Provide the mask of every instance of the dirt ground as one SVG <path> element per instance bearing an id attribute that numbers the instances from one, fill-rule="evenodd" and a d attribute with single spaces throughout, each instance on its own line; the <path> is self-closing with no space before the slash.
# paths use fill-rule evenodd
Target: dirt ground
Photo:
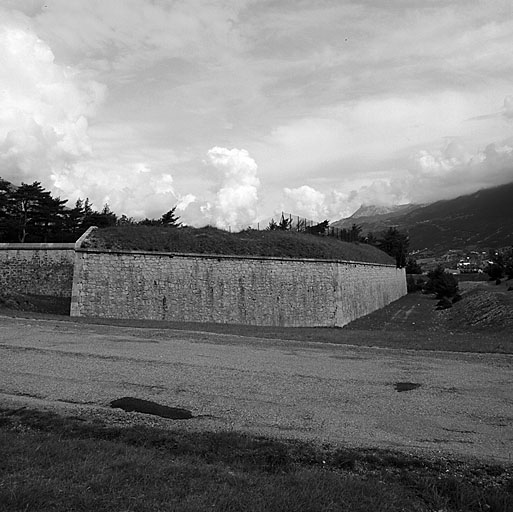
<path id="1" fill-rule="evenodd" d="M 449 310 L 436 312 L 433 298 L 415 293 L 342 329 L 285 329 L 227 326 L 167 324 L 146 322 L 78 321 L 62 316 L 8 309 L 0 310 L 0 403 L 11 406 L 30 406 L 56 409 L 73 415 L 106 418 L 117 424 L 143 422 L 176 428 L 176 421 L 110 409 L 109 402 L 128 395 L 172 407 L 182 407 L 192 412 L 193 418 L 179 424 L 184 429 L 234 430 L 279 437 L 306 439 L 354 446 L 377 447 L 510 462 L 513 455 L 513 357 L 509 310 L 513 296 L 505 284 L 497 287 L 484 282 L 479 289 L 473 285 L 464 290 L 464 299 Z"/>

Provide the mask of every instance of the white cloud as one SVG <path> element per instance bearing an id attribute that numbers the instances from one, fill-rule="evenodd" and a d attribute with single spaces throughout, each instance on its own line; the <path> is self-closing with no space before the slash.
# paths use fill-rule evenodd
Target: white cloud
<path id="1" fill-rule="evenodd" d="M 472 193 L 482 188 L 487 188 L 513 181 L 513 138 L 504 140 L 500 143 L 494 143 L 474 152 L 458 138 L 448 138 L 439 148 L 418 150 L 410 159 L 403 170 L 390 178 L 379 179 L 347 180 L 345 186 L 324 193 L 309 186 L 302 186 L 294 189 L 284 188 L 283 209 L 295 215 L 303 216 L 317 221 L 327 218 L 333 221 L 349 216 L 363 204 L 372 205 L 387 205 L 413 203 L 422 204 L 455 197 L 459 195 Z"/>
<path id="2" fill-rule="evenodd" d="M 366 171 L 393 173 L 398 159 L 403 160 L 420 147 L 430 146 L 448 135 L 457 134 L 476 143 L 484 144 L 489 141 L 490 134 L 497 135 L 503 132 L 504 126 L 499 122 L 477 125 L 467 121 L 474 111 L 488 109 L 491 102 L 490 94 L 485 94 L 477 101 L 473 93 L 459 93 L 455 91 L 436 91 L 425 95 L 383 96 L 363 99 L 359 101 L 340 103 L 322 109 L 316 117 L 296 119 L 276 127 L 262 143 L 258 143 L 255 153 L 265 176 L 273 177 L 279 174 L 283 180 L 304 180 L 304 175 L 319 175 L 334 182 L 350 178 L 355 179 Z"/>
<path id="3" fill-rule="evenodd" d="M 226 229 L 239 230 L 247 227 L 255 222 L 257 218 L 258 192 L 260 182 L 257 176 L 257 165 L 245 149 L 229 149 L 215 146 L 208 151 L 209 162 L 216 172 L 214 179 L 218 184 L 218 188 L 214 202 L 208 212 L 214 224 L 218 227 Z"/>
<path id="4" fill-rule="evenodd" d="M 286 201 L 284 208 L 289 213 L 315 221 L 322 221 L 328 216 L 328 208 L 327 199 L 325 194 L 309 186 L 304 185 L 295 189 L 284 188 L 285 201 Z"/>
<path id="5" fill-rule="evenodd" d="M 187 194 L 179 199 L 179 201 L 176 206 L 178 211 L 182 211 L 186 210 L 188 206 L 196 202 L 197 198 L 192 194 Z"/>
<path id="6" fill-rule="evenodd" d="M 224 48 L 237 43 L 237 34 L 232 22 L 246 2 L 213 2 L 202 0 L 183 0 L 159 2 L 144 0 L 90 0 L 86 1 L 53 0 L 34 17 L 37 27 L 50 41 L 60 44 L 60 57 L 65 60 L 81 61 L 96 72 L 114 74 L 120 79 L 131 81 L 137 70 L 149 68 L 156 62 L 177 58 L 207 62 L 210 57 L 222 58 Z"/>
<path id="7" fill-rule="evenodd" d="M 151 169 L 147 163 L 142 162 L 130 164 L 114 160 L 95 160 L 91 159 L 61 170 L 54 175 L 55 186 L 72 203 L 79 198 L 89 198 L 95 208 L 100 210 L 104 204 L 108 203 L 112 211 L 119 215 L 124 214 L 138 218 L 150 217 L 157 218 L 181 201 L 181 197 L 175 193 L 172 175 L 164 173 L 158 173 Z"/>
<path id="8" fill-rule="evenodd" d="M 89 197 L 99 208 L 107 199 L 116 212 L 142 216 L 159 216 L 175 203 L 188 223 L 244 227 L 256 218 L 270 216 L 278 205 L 306 216 L 335 219 L 358 207 L 357 201 L 372 203 L 423 201 L 507 180 L 511 143 L 498 143 L 510 134 L 513 111 L 510 35 L 513 28 L 508 1 L 478 2 L 461 8 L 457 1 L 435 2 L 427 8 L 423 2 L 389 1 L 386 8 L 375 2 L 255 1 L 161 0 L 49 0 L 4 0 L 0 12 L 0 158 L 3 177 L 17 181 L 39 179 L 46 187 L 70 197 Z M 210 175 L 201 163 L 205 150 L 215 144 L 223 147 L 209 153 Z M 247 148 L 250 154 L 225 148 Z"/>
<path id="9" fill-rule="evenodd" d="M 396 204 L 403 204 L 409 202 L 409 194 L 400 186 L 403 181 L 393 182 L 383 179 L 376 180 L 367 185 L 364 185 L 355 190 L 351 191 L 347 196 L 345 201 L 349 206 L 352 211 L 356 210 L 360 205 L 371 205 L 384 206 Z"/>
<path id="10" fill-rule="evenodd" d="M 93 115 L 104 98 L 105 87 L 94 81 L 81 79 L 77 70 L 56 64 L 51 49 L 22 23 L 20 16 L 12 17 L 1 11 L 2 21 L 0 28 L 0 67 L 3 71 L 0 75 L 0 159 L 3 177 L 12 181 L 39 180 L 48 186 L 48 176 L 64 167 L 69 166 L 91 153 L 90 141 L 87 134 L 89 117 Z"/>
<path id="11" fill-rule="evenodd" d="M 450 141 L 438 150 L 430 151 L 421 151 L 415 157 L 409 170 L 409 175 L 403 180 L 395 180 L 391 182 L 395 189 L 400 189 L 414 202 L 420 201 L 425 202 L 454 197 L 462 194 L 471 193 L 479 189 L 506 183 L 513 181 L 513 140 L 509 139 L 501 143 L 492 143 L 472 154 L 461 144 L 456 141 Z"/>
<path id="12" fill-rule="evenodd" d="M 2 22 L 0 26 L 0 46 L 3 50 L 0 55 L 0 149 L 1 177 L 15 183 L 37 180 L 57 195 L 69 199 L 70 205 L 78 198 L 89 198 L 98 210 L 107 202 L 113 211 L 141 218 L 147 216 L 159 217 L 183 199 L 175 192 L 170 172 L 159 171 L 154 167 L 163 167 L 152 154 L 144 154 L 145 148 L 130 129 L 123 125 L 94 130 L 98 147 L 95 147 L 89 124 L 104 100 L 106 89 L 104 85 L 84 77 L 77 69 L 58 64 L 50 47 L 32 31 L 30 22 L 20 14 L 14 15 L 2 11 Z M 162 157 L 172 164 L 176 157 L 168 150 Z M 131 147 L 123 146 L 128 140 L 132 143 Z"/>
<path id="13" fill-rule="evenodd" d="M 345 198 L 354 211 L 361 204 L 387 205 L 411 203 L 427 203 L 471 193 L 480 189 L 513 182 L 513 138 L 499 143 L 493 143 L 480 150 L 473 153 L 457 139 L 447 140 L 443 146 L 432 150 L 420 150 L 412 157 L 409 167 L 396 177 L 373 181 L 352 190 Z"/>
<path id="14" fill-rule="evenodd" d="M 452 171 L 455 167 L 467 164 L 471 160 L 471 156 L 466 150 L 464 146 L 456 140 L 449 140 L 445 146 L 439 149 L 431 150 L 420 150 L 415 156 L 413 160 L 413 164 L 410 170 L 411 174 L 420 179 L 424 177 L 437 179 L 445 176 Z"/>
<path id="15" fill-rule="evenodd" d="M 504 100 L 503 108 L 502 113 L 505 118 L 509 120 L 513 120 L 513 95 L 508 95 Z"/>

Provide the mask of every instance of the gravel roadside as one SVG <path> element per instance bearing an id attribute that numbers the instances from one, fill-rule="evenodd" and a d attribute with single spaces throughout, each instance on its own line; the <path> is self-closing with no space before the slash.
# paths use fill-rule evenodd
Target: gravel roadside
<path id="1" fill-rule="evenodd" d="M 401 350 L 279 340 L 206 332 L 81 324 L 44 320 L 0 317 L 0 403 L 52 408 L 84 417 L 100 416 L 115 424 L 142 422 L 151 426 L 200 430 L 234 430 L 278 437 L 304 439 L 355 446 L 390 448 L 510 462 L 513 454 L 513 400 L 511 396 L 513 356 L 505 354 L 471 354 Z M 136 413 L 127 413 L 107 407 L 110 401 L 124 396 L 132 396 L 191 410 L 195 417 L 190 420 L 173 421 Z M 418 383 L 417 388 L 404 392 L 396 391 L 398 382 Z"/>

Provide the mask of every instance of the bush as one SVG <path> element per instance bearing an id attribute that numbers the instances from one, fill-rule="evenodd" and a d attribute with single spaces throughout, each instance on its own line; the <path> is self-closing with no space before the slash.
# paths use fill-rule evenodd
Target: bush
<path id="1" fill-rule="evenodd" d="M 438 266 L 436 269 L 428 273 L 428 281 L 424 288 L 425 292 L 436 294 L 436 297 L 440 299 L 444 298 L 450 298 L 456 296 L 458 293 L 458 283 L 456 279 L 453 275 L 446 272 L 445 271 L 442 266 Z"/>
<path id="2" fill-rule="evenodd" d="M 414 275 L 407 274 L 407 292 L 409 293 L 413 293 L 419 291 L 423 289 L 424 281 L 425 280 L 421 277 L 417 277 Z"/>
<path id="3" fill-rule="evenodd" d="M 436 308 L 438 310 L 442 310 L 446 309 L 451 308 L 453 304 L 452 303 L 448 298 L 444 297 L 437 303 Z"/>
<path id="4" fill-rule="evenodd" d="M 504 271 L 508 279 L 508 280 L 513 279 L 513 254 L 506 263 L 505 266 Z"/>
<path id="5" fill-rule="evenodd" d="M 458 293 L 452 298 L 452 303 L 454 304 L 462 300 L 462 296 Z"/>
<path id="6" fill-rule="evenodd" d="M 504 269 L 502 265 L 494 263 L 491 263 L 486 269 L 486 273 L 488 274 L 491 281 L 495 280 L 500 279 L 505 276 L 504 275 Z"/>
<path id="7" fill-rule="evenodd" d="M 409 258 L 406 265 L 406 273 L 409 274 L 422 274 L 422 268 L 414 258 Z"/>
<path id="8" fill-rule="evenodd" d="M 503 278 L 507 276 L 508 280 L 513 278 L 513 247 L 510 248 L 496 251 L 491 255 L 491 260 L 486 270 L 491 281 Z"/>

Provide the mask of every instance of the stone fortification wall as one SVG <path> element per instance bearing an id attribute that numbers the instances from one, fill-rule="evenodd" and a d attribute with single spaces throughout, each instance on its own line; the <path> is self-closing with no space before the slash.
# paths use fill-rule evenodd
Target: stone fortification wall
<path id="1" fill-rule="evenodd" d="M 76 254 L 71 316 L 156 319 L 162 320 L 284 326 L 342 326 L 354 319 L 378 309 L 406 294 L 405 271 L 388 265 L 320 260 L 297 260 L 274 258 L 171 254 L 166 253 L 118 252 L 78 249 Z"/>
<path id="2" fill-rule="evenodd" d="M 74 250 L 75 244 L 9 244 L 1 243 L 0 248 L 0 290 L 4 292 L 14 292 L 28 294 L 64 297 L 71 297 L 73 274 L 75 251 Z"/>

